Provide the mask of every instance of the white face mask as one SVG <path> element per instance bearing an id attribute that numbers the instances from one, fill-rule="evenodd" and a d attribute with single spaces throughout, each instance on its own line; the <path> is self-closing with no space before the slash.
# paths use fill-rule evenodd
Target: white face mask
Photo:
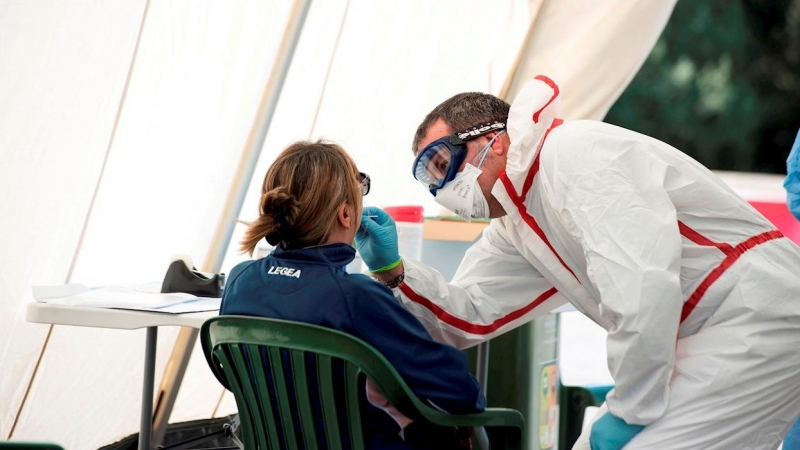
<path id="1" fill-rule="evenodd" d="M 462 172 L 458 173 L 455 178 L 437 191 L 435 201 L 439 204 L 451 210 L 468 222 L 472 219 L 489 218 L 489 205 L 479 185 L 477 180 L 482 172 L 480 168 L 491 146 L 496 139 L 506 131 L 501 131 L 492 138 L 487 144 L 475 157 L 473 161 L 480 157 L 477 167 L 471 163 L 467 164 Z"/>
<path id="2" fill-rule="evenodd" d="M 454 179 L 438 190 L 435 199 L 437 203 L 454 212 L 468 222 L 473 218 L 489 218 L 489 205 L 479 186 L 477 179 L 482 172 L 479 168 L 471 164 L 467 164 L 462 172 L 458 173 Z"/>

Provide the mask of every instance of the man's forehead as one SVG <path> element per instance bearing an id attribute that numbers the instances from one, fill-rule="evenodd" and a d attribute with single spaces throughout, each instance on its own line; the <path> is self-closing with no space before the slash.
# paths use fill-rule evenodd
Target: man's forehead
<path id="1" fill-rule="evenodd" d="M 424 137 L 420 142 L 418 147 L 415 152 L 416 154 L 423 149 L 432 142 L 445 136 L 451 135 L 453 132 L 450 128 L 442 119 L 437 119 L 428 129 Z"/>

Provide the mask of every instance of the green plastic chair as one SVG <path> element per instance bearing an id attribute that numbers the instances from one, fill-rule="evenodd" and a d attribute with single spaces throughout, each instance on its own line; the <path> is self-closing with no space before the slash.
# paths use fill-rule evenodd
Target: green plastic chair
<path id="1" fill-rule="evenodd" d="M 377 350 L 355 337 L 323 327 L 281 320 L 240 316 L 222 316 L 208 319 L 201 328 L 201 343 L 208 363 L 220 383 L 234 394 L 241 421 L 242 441 L 246 450 L 278 450 L 282 440 L 286 449 L 296 449 L 301 438 L 306 449 L 318 449 L 310 398 L 306 359 L 310 352 L 316 362 L 317 381 L 327 445 L 332 449 L 341 449 L 343 441 L 337 411 L 346 411 L 346 422 L 341 428 L 348 431 L 352 449 L 364 449 L 359 402 L 359 374 L 363 373 L 375 382 L 390 402 L 408 417 L 423 417 L 434 424 L 445 426 L 486 426 L 493 448 L 522 449 L 524 420 L 517 410 L 493 408 L 478 414 L 450 415 L 429 407 L 413 394 L 396 370 Z M 337 387 L 344 395 L 335 395 L 333 364 L 338 360 L 344 367 L 344 386 Z M 272 398 L 267 385 L 267 364 L 271 368 L 276 398 Z M 295 418 L 299 418 L 301 433 L 296 435 L 294 425 Z M 272 404 L 278 405 L 279 417 L 273 412 Z M 293 380 L 294 390 L 290 393 L 289 376 Z M 291 364 L 284 364 L 288 352 Z"/>

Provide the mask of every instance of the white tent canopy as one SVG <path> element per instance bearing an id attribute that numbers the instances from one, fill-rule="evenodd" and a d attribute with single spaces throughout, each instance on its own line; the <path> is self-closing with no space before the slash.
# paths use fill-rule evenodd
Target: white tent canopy
<path id="1" fill-rule="evenodd" d="M 137 431 L 145 332 L 30 324 L 24 319 L 31 286 L 75 282 L 90 285 L 129 284 L 161 280 L 170 257 L 183 252 L 198 262 L 208 260 L 231 186 L 237 182 L 237 167 L 253 127 L 294 3 L 287 1 L 117 0 L 113 2 L 0 0 L 0 193 L 0 319 L 0 439 L 54 441 L 69 449 L 98 448 Z M 485 91 L 510 98 L 523 81 L 542 71 L 558 81 L 564 94 L 564 117 L 601 119 L 643 63 L 670 15 L 675 0 L 651 1 L 514 0 L 498 1 L 460 0 L 329 0 L 312 2 L 240 215 L 243 220 L 254 218 L 262 176 L 277 154 L 292 141 L 325 137 L 343 145 L 373 180 L 373 192 L 365 199 L 373 205 L 422 204 L 430 215 L 440 213 L 428 194 L 412 179 L 410 143 L 415 128 L 432 106 L 461 91 Z M 170 420 L 174 422 L 230 414 L 236 407 L 210 373 L 200 352 L 195 350 Z M 159 333 L 156 374 L 158 384 L 179 330 L 164 328 Z M 236 228 L 221 269 L 225 271 L 244 258 L 235 248 L 242 229 Z"/>

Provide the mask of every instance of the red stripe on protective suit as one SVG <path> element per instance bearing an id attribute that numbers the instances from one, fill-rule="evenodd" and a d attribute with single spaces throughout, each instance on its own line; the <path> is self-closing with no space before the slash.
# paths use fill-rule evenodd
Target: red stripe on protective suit
<path id="1" fill-rule="evenodd" d="M 537 154 L 525 180 L 522 191 L 521 198 L 526 198 L 531 187 L 535 176 L 538 172 L 540 164 L 541 151 L 545 141 L 552 130 L 557 127 L 563 124 L 563 119 L 554 119 L 550 126 L 545 132 L 537 149 Z"/>
<path id="2" fill-rule="evenodd" d="M 782 238 L 783 234 L 777 230 L 766 232 L 752 237 L 739 244 L 734 247 L 726 244 L 717 244 L 701 235 L 684 224 L 679 221 L 679 226 L 681 230 L 681 234 L 699 245 L 707 245 L 720 248 L 726 255 L 725 259 L 715 269 L 710 272 L 688 299 L 683 306 L 681 317 L 681 323 L 688 317 L 701 300 L 703 296 L 713 283 L 723 275 L 726 270 L 730 267 L 746 252 L 756 246 L 775 239 Z"/>
<path id="3" fill-rule="evenodd" d="M 718 243 L 711 240 L 692 229 L 679 220 L 678 224 L 680 232 L 683 236 L 695 243 L 702 246 L 709 246 L 716 247 L 728 256 L 734 249 L 732 246 L 726 243 Z"/>
<path id="4" fill-rule="evenodd" d="M 552 96 L 548 102 L 541 108 L 533 114 L 532 119 L 534 123 L 538 123 L 540 114 L 554 101 L 559 94 L 559 89 L 555 82 L 547 77 L 543 75 L 537 75 L 534 79 L 544 82 L 552 88 L 554 92 Z"/>
<path id="5" fill-rule="evenodd" d="M 546 291 L 527 305 L 504 316 L 495 320 L 493 323 L 484 325 L 472 323 L 451 314 L 439 306 L 417 293 L 406 283 L 402 283 L 399 287 L 401 290 L 409 299 L 431 311 L 441 321 L 461 330 L 478 335 L 488 334 L 495 331 L 501 327 L 523 316 L 545 301 L 557 292 L 556 288 L 552 288 Z"/>
<path id="6" fill-rule="evenodd" d="M 567 265 L 556 251 L 541 228 L 532 216 L 528 213 L 527 208 L 524 203 L 525 198 L 539 169 L 539 159 L 541 154 L 541 150 L 550 131 L 563 123 L 563 119 L 554 119 L 552 124 L 546 131 L 543 136 L 541 142 L 537 151 L 537 155 L 530 169 L 523 187 L 523 195 L 518 195 L 505 170 L 499 172 L 499 177 L 512 201 L 517 208 L 521 217 L 532 230 L 545 244 L 551 251 L 566 270 L 570 272 L 577 281 L 577 278 L 571 268 Z"/>

